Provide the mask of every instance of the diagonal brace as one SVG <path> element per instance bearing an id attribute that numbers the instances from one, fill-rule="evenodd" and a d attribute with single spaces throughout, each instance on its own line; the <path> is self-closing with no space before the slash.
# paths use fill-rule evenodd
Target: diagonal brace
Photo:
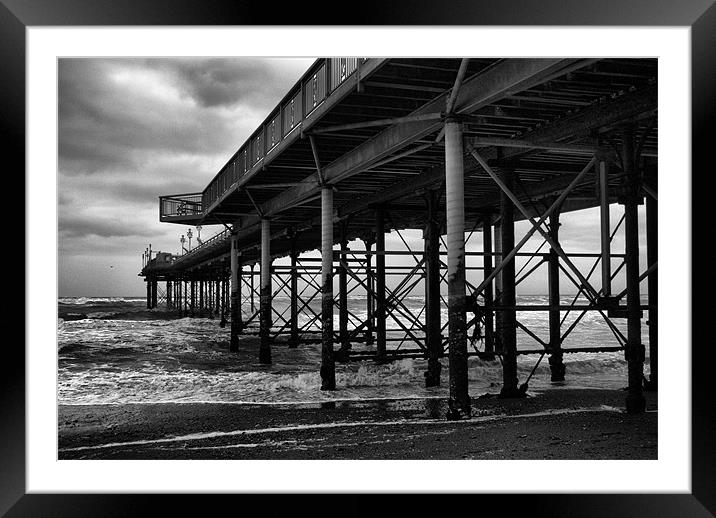
<path id="1" fill-rule="evenodd" d="M 557 241 L 556 241 L 541 227 L 546 218 L 541 218 L 540 222 L 535 221 L 526 209 L 517 198 L 472 146 L 468 144 L 468 151 L 489 175 L 498 185 L 503 192 L 508 196 L 515 206 L 533 226 L 533 229 L 539 232 L 557 254 L 572 271 L 589 293 L 593 299 L 597 299 L 599 295 L 597 291 L 593 288 L 579 270 L 568 257 Z M 581 176 L 585 171 L 591 169 L 597 159 L 593 157 L 586 168 L 577 176 Z"/>

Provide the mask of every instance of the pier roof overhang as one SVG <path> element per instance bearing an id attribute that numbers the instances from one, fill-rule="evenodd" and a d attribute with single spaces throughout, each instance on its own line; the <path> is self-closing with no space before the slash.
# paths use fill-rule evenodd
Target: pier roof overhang
<path id="1" fill-rule="evenodd" d="M 334 188 L 335 239 L 365 237 L 375 226 L 375 208 L 385 208 L 387 229 L 420 228 L 425 224 L 425 190 L 440 189 L 444 178 L 444 143 L 441 135 L 447 113 L 463 122 L 465 140 L 496 170 L 508 168 L 519 173 L 515 192 L 530 210 L 538 213 L 541 201 L 562 191 L 590 161 L 597 150 L 617 168 L 622 125 L 632 122 L 646 168 L 656 168 L 657 138 L 657 59 L 463 59 L 455 58 L 386 59 L 328 58 L 316 62 L 202 192 L 160 197 L 160 220 L 189 225 L 223 224 L 237 233 L 244 263 L 256 262 L 259 250 L 259 224 L 262 218 L 271 219 L 271 255 L 286 256 L 294 245 L 299 252 L 320 247 L 320 189 L 326 183 Z M 472 157 L 465 155 L 466 231 L 479 226 L 482 221 L 499 213 L 500 189 Z M 225 258 L 229 251 L 228 232 L 175 263 L 176 268 L 189 268 Z M 595 176 L 590 174 L 568 197 L 562 207 L 563 212 L 599 205 Z M 620 184 L 618 175 L 613 175 L 610 196 L 616 201 Z"/>

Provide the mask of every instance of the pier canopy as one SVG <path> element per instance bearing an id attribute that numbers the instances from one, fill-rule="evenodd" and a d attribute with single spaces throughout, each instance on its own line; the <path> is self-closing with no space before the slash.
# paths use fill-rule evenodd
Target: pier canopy
<path id="1" fill-rule="evenodd" d="M 520 178 L 515 190 L 528 207 L 541 199 L 560 193 L 599 151 L 617 162 L 623 124 L 632 123 L 646 168 L 656 166 L 657 59 L 457 58 L 323 58 L 317 59 L 201 192 L 160 196 L 160 221 L 188 225 L 224 224 L 233 228 L 246 263 L 258 260 L 261 219 L 271 219 L 271 252 L 273 256 L 287 255 L 293 245 L 302 251 L 320 248 L 320 199 L 322 186 L 332 185 L 335 221 L 350 220 L 349 239 L 355 238 L 375 227 L 375 207 L 390 204 L 390 217 L 385 230 L 423 227 L 425 215 L 425 191 L 440 187 L 445 177 L 444 127 L 447 118 L 461 122 L 467 151 L 474 148 L 491 168 L 514 170 Z M 475 160 L 465 160 L 465 225 L 471 229 L 485 213 L 499 213 L 500 189 Z M 562 203 L 562 212 L 599 205 L 594 175 L 587 175 Z M 192 251 L 192 261 L 207 255 L 228 252 L 229 232 L 209 245 Z M 619 192 L 619 179 L 615 177 L 607 195 L 616 202 Z"/>

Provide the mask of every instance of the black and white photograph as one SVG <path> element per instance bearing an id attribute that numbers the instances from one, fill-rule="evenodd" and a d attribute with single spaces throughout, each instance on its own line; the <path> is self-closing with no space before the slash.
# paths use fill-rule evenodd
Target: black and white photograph
<path id="1" fill-rule="evenodd" d="M 693 339 L 692 323 L 709 324 L 697 295 L 709 295 L 710 254 L 691 250 L 711 233 L 703 229 L 709 204 L 692 200 L 693 172 L 711 146 L 705 139 L 713 90 L 714 0 L 693 0 L 646 10 L 643 1 L 529 5 L 480 0 L 471 5 L 352 6 L 348 19 L 336 24 L 319 4 L 293 11 L 266 4 L 128 1 L 0 0 L 1 60 L 5 69 L 1 119 L 8 148 L 25 167 L 25 348 L 5 348 L 0 431 L 0 516 L 141 516 L 149 495 L 168 495 L 165 514 L 188 513 L 182 494 L 258 496 L 252 502 L 300 512 L 293 494 L 324 495 L 305 507 L 359 516 L 382 508 L 374 494 L 480 495 L 506 507 L 526 505 L 534 516 L 711 516 L 713 505 L 713 403 L 708 340 Z"/>
<path id="2" fill-rule="evenodd" d="M 307 58 L 59 58 L 58 63 L 58 459 L 658 459 L 658 60 L 654 58 L 388 58 L 332 57 Z"/>

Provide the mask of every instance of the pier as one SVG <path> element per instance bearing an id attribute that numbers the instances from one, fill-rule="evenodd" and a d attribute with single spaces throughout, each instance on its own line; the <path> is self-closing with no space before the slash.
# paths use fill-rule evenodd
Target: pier
<path id="1" fill-rule="evenodd" d="M 552 382 L 569 379 L 568 353 L 622 351 L 629 365 L 625 409 L 634 414 L 645 411 L 644 390 L 658 389 L 657 210 L 657 59 L 322 58 L 317 60 L 200 192 L 159 196 L 159 221 L 220 231 L 181 254 L 144 250 L 141 274 L 146 282 L 147 308 L 165 308 L 178 316 L 216 319 L 218 326 L 230 326 L 230 350 L 242 355 L 242 337 L 259 338 L 259 362 L 270 365 L 272 348 L 321 344 L 321 390 L 336 390 L 336 363 L 358 361 L 388 362 L 403 358 L 426 358 L 425 385 L 449 385 L 448 418 L 459 419 L 472 413 L 468 382 L 468 357 L 501 360 L 503 376 L 500 398 L 523 398 L 530 379 L 517 379 L 517 356 L 527 354 L 549 363 Z M 560 243 L 560 215 L 593 207 L 600 213 L 599 248 L 591 252 L 565 252 Z M 596 347 L 561 347 L 586 314 L 598 315 L 613 334 L 613 341 Z M 546 304 L 518 305 L 515 288 L 531 276 L 545 274 Z M 549 321 L 549 335 L 541 336 L 516 317 L 523 311 L 543 311 Z M 641 330 L 647 311 L 650 377 L 643 375 L 646 353 Z M 402 235 L 408 229 L 422 232 L 424 247 L 415 250 Z M 638 205 L 645 205 L 646 243 L 640 243 Z M 559 279 L 574 286 L 572 303 L 564 303 Z M 386 248 L 386 234 L 394 235 L 405 245 L 399 250 Z M 425 301 L 419 312 L 405 300 L 418 295 Z M 619 204 L 623 216 L 614 222 L 609 207 Z M 648 267 L 640 271 L 639 256 L 645 246 Z M 526 233 L 515 233 L 516 222 L 529 222 Z M 518 348 L 518 336 L 528 336 L 532 345 Z M 616 251 L 611 242 L 620 235 L 625 249 Z M 613 281 L 621 274 L 626 288 L 617 291 Z M 526 243 L 543 240 L 537 250 L 527 250 Z M 276 299 L 287 300 L 286 309 L 277 309 Z M 476 237 L 481 236 L 482 250 L 475 250 Z M 626 334 L 616 323 L 626 323 Z"/>

